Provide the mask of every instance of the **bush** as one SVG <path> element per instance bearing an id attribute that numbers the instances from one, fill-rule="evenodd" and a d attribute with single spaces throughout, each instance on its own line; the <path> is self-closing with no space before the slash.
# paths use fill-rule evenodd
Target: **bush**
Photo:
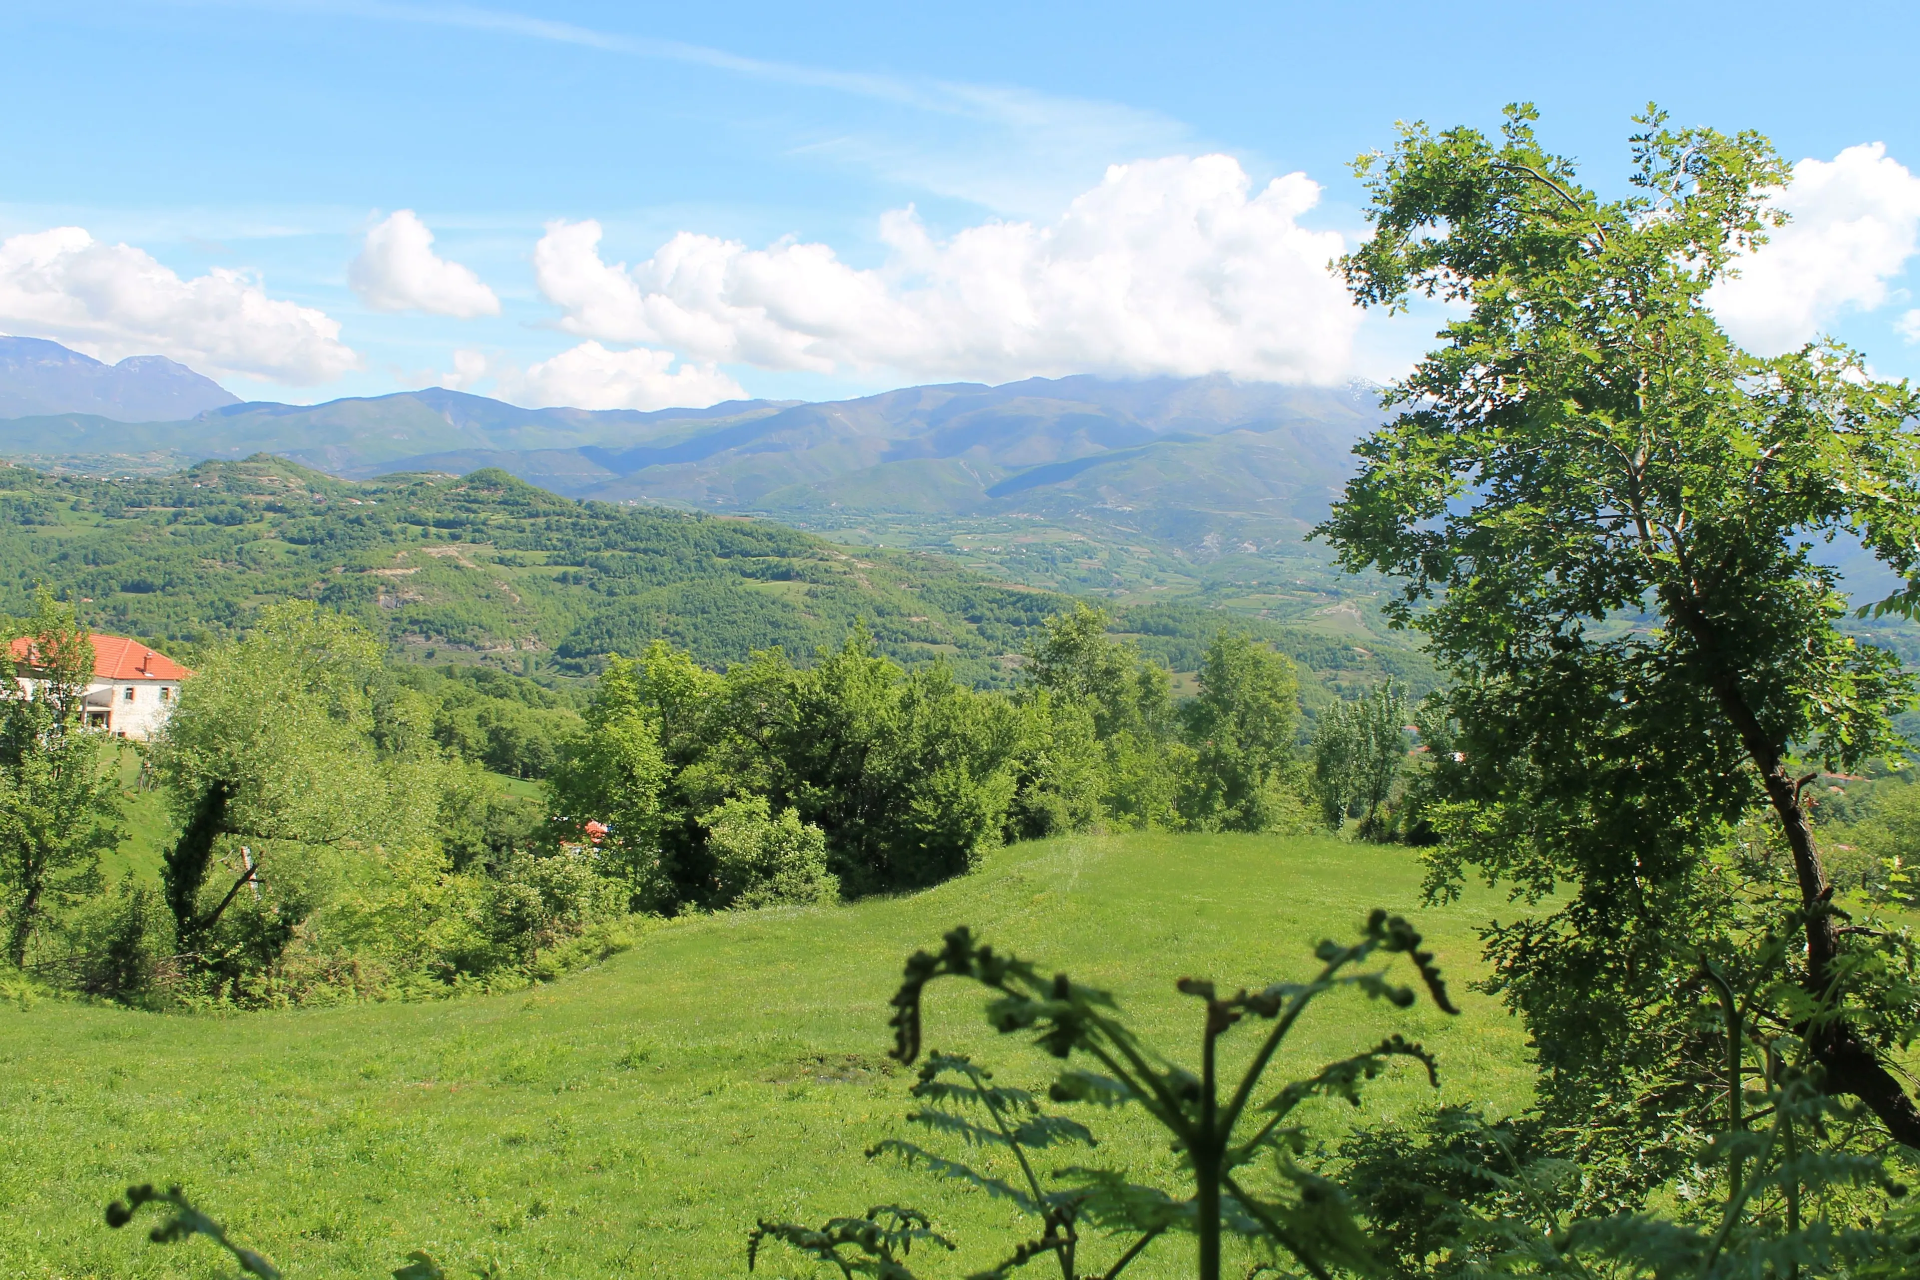
<path id="1" fill-rule="evenodd" d="M 1836 829 L 1835 838 L 1826 842 L 1823 852 L 1831 879 L 1843 889 L 1858 889 L 1874 899 L 1911 905 L 1920 900 L 1920 882 L 1916 882 L 1916 868 L 1920 868 L 1920 785 L 1882 782 L 1875 787 L 1865 815 L 1857 824 Z"/>
<path id="2" fill-rule="evenodd" d="M 796 810 L 787 808 L 775 819 L 764 796 L 732 798 L 701 817 L 715 869 L 714 905 L 751 908 L 783 903 L 821 903 L 839 898 L 839 880 L 828 871 L 825 834 L 817 827 L 802 822 Z"/>
<path id="3" fill-rule="evenodd" d="M 540 953 L 586 932 L 593 924 L 623 914 L 623 895 L 599 872 L 596 853 L 568 846 L 555 853 L 539 856 L 522 853 L 511 856 L 491 883 L 489 913 L 495 941 L 502 948 L 516 953 L 521 965 L 534 965 Z"/>
<path id="4" fill-rule="evenodd" d="M 127 874 L 116 893 L 91 899 L 66 922 L 63 938 L 73 956 L 63 982 L 86 994 L 127 1001 L 149 990 L 173 949 L 173 922 L 159 891 Z"/>
<path id="5" fill-rule="evenodd" d="M 1013 759 L 1015 787 L 1013 800 L 1006 814 L 1005 839 L 1039 839 L 1085 828 L 1102 817 L 1102 794 L 1106 781 L 1102 746 L 1096 734 L 1095 718 L 1087 706 L 1058 696 L 1043 685 L 1021 703 L 1020 742 Z"/>

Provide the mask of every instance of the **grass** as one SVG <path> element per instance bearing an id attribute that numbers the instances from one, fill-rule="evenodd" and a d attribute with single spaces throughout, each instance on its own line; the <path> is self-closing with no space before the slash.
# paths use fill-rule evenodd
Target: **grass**
<path id="1" fill-rule="evenodd" d="M 121 815 L 125 836 L 114 849 L 102 856 L 101 869 L 109 884 L 117 884 L 124 875 L 132 874 L 138 879 L 157 884 L 165 847 L 175 835 L 163 793 L 156 788 L 143 788 L 139 785 L 142 761 L 139 748 L 122 742 L 109 759 L 120 786 Z"/>
<path id="2" fill-rule="evenodd" d="M 906 954 L 963 921 L 995 943 L 1115 990 L 1135 1023 L 1171 1054 L 1190 1059 L 1198 1039 L 1197 1004 L 1172 990 L 1183 974 L 1249 984 L 1305 974 L 1315 939 L 1348 935 L 1374 904 L 1409 912 L 1428 934 L 1465 1013 L 1452 1020 L 1424 1006 L 1406 1015 L 1340 996 L 1308 1016 L 1284 1066 L 1299 1071 L 1398 1029 L 1438 1051 L 1445 1099 L 1517 1106 L 1527 1090 L 1522 1032 L 1491 1000 L 1465 989 L 1480 967 L 1472 928 L 1499 906 L 1484 894 L 1446 910 L 1414 911 L 1421 869 L 1410 853 L 1317 839 L 1144 835 L 1076 837 L 998 850 L 978 874 L 917 895 L 834 908 L 769 910 L 665 923 L 607 964 L 530 993 L 440 1001 L 190 1018 L 44 1001 L 0 1011 L 0 1275 L 21 1277 L 210 1276 L 219 1265 L 203 1242 L 163 1247 L 101 1225 L 100 1208 L 131 1181 L 173 1182 L 293 1277 L 384 1276 L 423 1246 L 458 1276 L 743 1275 L 743 1234 L 761 1214 L 809 1222 L 891 1201 L 922 1207 L 961 1243 L 961 1253 L 930 1260 L 930 1273 L 960 1275 L 984 1265 L 1019 1223 L 1002 1204 L 862 1155 L 872 1141 L 901 1131 L 910 1075 L 887 1061 L 886 1005 Z M 1020 1041 L 984 1029 L 980 991 L 948 983 L 931 991 L 928 1046 L 975 1054 L 1010 1084 L 1044 1085 L 1050 1063 Z M 1166 1142 L 1123 1114 L 1088 1117 L 1103 1143 L 1095 1158 L 1148 1174 L 1172 1167 Z M 1434 1100 L 1416 1071 L 1376 1085 L 1363 1120 Z M 1190 1247 L 1157 1243 L 1134 1269 L 1142 1277 L 1190 1273 Z M 793 1256 L 775 1256 L 770 1275 L 809 1274 Z M 1353 1114 L 1326 1110 L 1314 1117 L 1331 1134 Z"/>

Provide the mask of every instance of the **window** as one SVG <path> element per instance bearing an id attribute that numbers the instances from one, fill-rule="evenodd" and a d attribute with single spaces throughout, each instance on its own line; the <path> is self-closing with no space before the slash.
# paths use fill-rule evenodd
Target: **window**
<path id="1" fill-rule="evenodd" d="M 129 701 L 133 701 L 135 697 L 135 688 L 130 686 L 125 689 L 124 700 Z"/>
<path id="2" fill-rule="evenodd" d="M 162 702 L 170 701 L 171 697 L 172 689 L 164 686 L 159 689 L 159 697 Z"/>

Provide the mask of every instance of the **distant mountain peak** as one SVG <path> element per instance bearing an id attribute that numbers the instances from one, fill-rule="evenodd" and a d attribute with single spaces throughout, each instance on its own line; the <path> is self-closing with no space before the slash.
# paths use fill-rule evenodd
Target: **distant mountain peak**
<path id="1" fill-rule="evenodd" d="M 128 423 L 187 420 L 207 410 L 238 403 L 238 399 L 215 382 L 174 361 L 159 355 L 132 356 L 110 365 L 46 339 L 0 336 L 0 418 L 82 413 Z"/>

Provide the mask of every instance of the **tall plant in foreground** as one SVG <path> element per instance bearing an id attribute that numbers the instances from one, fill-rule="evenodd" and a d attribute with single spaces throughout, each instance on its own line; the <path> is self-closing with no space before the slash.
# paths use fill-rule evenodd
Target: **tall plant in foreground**
<path id="1" fill-rule="evenodd" d="M 1904 945 L 1846 924 L 1834 906 L 1805 789 L 1823 769 L 1843 770 L 1903 746 L 1890 723 L 1915 692 L 1895 656 L 1843 634 L 1840 578 L 1812 550 L 1824 538 L 1853 537 L 1910 586 L 1880 607 L 1914 614 L 1920 599 L 1920 395 L 1873 377 L 1861 355 L 1831 342 L 1764 359 L 1740 349 L 1718 325 L 1710 303 L 1784 217 L 1771 203 L 1792 173 L 1759 135 L 1672 128 L 1651 108 L 1634 139 L 1633 197 L 1607 201 L 1578 181 L 1574 164 L 1536 141 L 1531 108 L 1511 107 L 1502 137 L 1409 125 L 1392 153 L 1362 158 L 1375 234 L 1341 265 L 1358 302 L 1398 310 L 1419 294 L 1462 307 L 1439 346 L 1387 395 L 1403 412 L 1360 445 L 1361 469 L 1321 530 L 1348 570 L 1377 569 L 1404 583 L 1390 618 L 1420 631 L 1451 677 L 1460 757 L 1429 892 L 1450 894 L 1469 868 L 1553 908 L 1490 933 L 1495 984 L 1524 1015 L 1543 1052 L 1542 1103 L 1554 1124 L 1610 1151 L 1623 1204 L 1679 1170 L 1690 1125 L 1721 1082 L 1715 1054 L 1675 1011 L 1700 992 L 1697 955 L 1779 927 L 1797 932 L 1805 945 L 1776 956 L 1783 975 L 1757 1017 L 1803 1036 L 1823 1089 L 1860 1098 L 1893 1139 L 1920 1147 L 1920 1111 L 1889 1062 L 1920 1010 Z M 1779 855 L 1742 860 L 1730 853 L 1743 820 L 1765 817 Z M 1648 626 L 1603 625 L 1621 613 L 1653 615 Z"/>
<path id="2" fill-rule="evenodd" d="M 1121 1019 L 1112 996 L 979 943 L 964 926 L 948 934 L 940 951 L 914 953 L 894 1002 L 895 1060 L 916 1062 L 922 1049 L 921 1001 L 926 985 L 942 977 L 971 978 L 999 994 L 987 1004 L 987 1020 L 1001 1033 L 1030 1032 L 1049 1055 L 1067 1062 L 1049 1090 L 1054 1102 L 1138 1106 L 1173 1138 L 1192 1185 L 1172 1190 L 1133 1182 L 1121 1171 L 1075 1166 L 1055 1171 L 1060 1190 L 1046 1190 L 1030 1159 L 1032 1151 L 1062 1142 L 1090 1142 L 1091 1134 L 1072 1120 L 1043 1114 L 1030 1096 L 998 1086 L 966 1059 L 933 1054 L 914 1093 L 929 1105 L 912 1118 L 926 1127 L 1011 1152 L 1022 1173 L 1013 1184 L 906 1143 L 883 1143 L 871 1153 L 891 1152 L 1004 1197 L 1040 1219 L 1040 1230 L 984 1275 L 1000 1276 L 1039 1258 L 1053 1258 L 1065 1280 L 1073 1280 L 1082 1224 L 1133 1237 L 1104 1275 L 1114 1277 L 1152 1240 L 1169 1231 L 1196 1237 L 1200 1280 L 1219 1280 L 1223 1234 L 1230 1232 L 1292 1261 L 1320 1280 L 1337 1271 L 1373 1271 L 1367 1241 L 1340 1186 L 1299 1163 L 1307 1139 L 1294 1114 L 1302 1102 L 1321 1095 L 1358 1103 L 1360 1086 L 1398 1056 L 1417 1059 L 1437 1084 L 1436 1066 L 1424 1050 L 1396 1035 L 1305 1078 L 1275 1086 L 1265 1080 L 1275 1055 L 1310 1004 L 1320 996 L 1350 987 L 1403 1008 L 1415 1003 L 1415 992 L 1362 965 L 1377 953 L 1407 955 L 1437 1006 L 1455 1013 L 1431 956 L 1408 922 L 1376 910 L 1355 944 L 1321 943 L 1316 952 L 1322 968 L 1312 979 L 1223 994 L 1209 981 L 1182 978 L 1178 990 L 1203 1002 L 1199 1071 L 1181 1066 L 1143 1042 Z M 762 1221 L 754 1234 L 755 1249 L 768 1237 L 784 1240 L 851 1274 L 910 1277 L 899 1257 L 877 1251 L 890 1241 L 879 1222 L 839 1218 L 822 1230 Z M 1220 1039 L 1247 1020 L 1268 1024 L 1246 1066 L 1236 1075 L 1221 1071 Z"/>

